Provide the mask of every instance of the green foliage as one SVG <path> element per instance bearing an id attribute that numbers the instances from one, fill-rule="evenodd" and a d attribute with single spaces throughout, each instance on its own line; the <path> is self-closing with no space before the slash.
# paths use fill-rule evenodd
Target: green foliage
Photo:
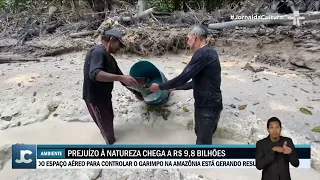
<path id="1" fill-rule="evenodd" d="M 199 10 L 199 8 L 205 7 L 207 11 L 211 11 L 217 8 L 219 8 L 225 4 L 229 4 L 239 2 L 239 0 L 147 0 L 149 7 L 154 7 L 156 11 L 161 12 L 169 12 L 185 10 L 183 11 L 189 11 L 189 7 L 187 9 L 186 2 L 190 8 L 194 10 Z M 4 10 L 11 13 L 17 13 L 26 10 L 34 9 L 38 9 L 47 5 L 53 1 L 51 0 L 0 0 L 0 10 Z M 55 2 L 60 4 L 60 5 L 64 4 L 68 4 L 69 0 L 65 1 L 61 0 L 55 0 Z M 123 0 L 130 4 L 136 4 L 138 0 Z M 91 2 L 91 0 L 79 0 L 84 2 L 80 4 Z M 105 1 L 105 2 L 108 0 L 101 0 L 102 2 Z"/>
<path id="2" fill-rule="evenodd" d="M 27 9 L 28 4 L 32 3 L 32 1 L 26 0 L 1 0 L 0 5 L 2 9 L 9 12 L 14 13 L 24 10 L 26 7 Z"/>
<path id="3" fill-rule="evenodd" d="M 6 0 L 0 0 L 0 10 L 3 10 L 4 9 L 6 4 Z"/>
<path id="4" fill-rule="evenodd" d="M 1 9 L 11 13 L 17 13 L 26 10 L 33 9 L 37 9 L 42 6 L 47 4 L 51 1 L 49 0 L 0 0 L 0 7 Z"/>
<path id="5" fill-rule="evenodd" d="M 0 9 L 3 9 L 5 6 L 5 0 L 0 0 Z"/>
<path id="6" fill-rule="evenodd" d="M 218 8 L 220 8 L 226 4 L 231 4 L 241 2 L 238 0 L 148 0 L 150 8 L 151 7 L 155 7 L 156 11 L 161 12 L 165 12 L 182 11 L 180 10 L 186 11 L 190 11 L 189 7 L 194 10 L 199 10 L 203 8 L 204 8 L 209 12 L 213 11 Z"/>
<path id="7" fill-rule="evenodd" d="M 152 0 L 154 1 L 149 1 L 149 7 L 155 7 L 155 10 L 159 12 L 170 12 L 174 11 L 174 7 L 173 2 L 172 0 Z"/>
<path id="8" fill-rule="evenodd" d="M 6 10 L 10 12 L 14 13 L 18 11 L 20 11 L 25 8 L 27 7 L 28 3 L 31 3 L 27 1 L 29 0 L 3 0 L 2 7 L 3 5 L 4 10 Z"/>

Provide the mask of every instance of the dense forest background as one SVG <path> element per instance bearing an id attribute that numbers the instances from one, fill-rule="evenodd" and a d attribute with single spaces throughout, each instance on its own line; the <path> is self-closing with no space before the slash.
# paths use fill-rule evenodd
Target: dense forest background
<path id="1" fill-rule="evenodd" d="M 0 0 L 0 8 L 8 12 L 15 13 L 25 10 L 29 8 L 39 8 L 37 9 L 45 8 L 52 5 L 69 7 L 70 9 L 78 7 L 88 7 L 92 8 L 95 12 L 100 12 L 104 10 L 113 10 L 122 6 L 128 5 L 135 6 L 141 10 L 150 7 L 154 7 L 156 11 L 161 12 L 185 11 L 189 11 L 191 9 L 204 9 L 209 12 L 221 7 L 226 4 L 234 4 L 241 1 L 237 0 L 199 0 L 195 1 L 183 0 L 120 0 L 59 0 Z"/>
<path id="2" fill-rule="evenodd" d="M 176 52 L 180 49 L 186 49 L 186 34 L 190 26 L 199 23 L 206 25 L 210 31 L 211 37 L 207 39 L 210 43 L 214 43 L 217 37 L 226 36 L 230 32 L 241 27 L 251 28 L 254 27 L 260 28 L 258 32 L 265 31 L 269 28 L 280 26 L 280 28 L 292 28 L 293 24 L 291 19 L 287 15 L 297 10 L 302 13 L 309 12 L 313 14 L 305 16 L 305 20 L 312 21 L 311 24 L 317 26 L 320 19 L 319 5 L 320 0 L 215 0 L 0 0 L 0 38 L 4 39 L 8 38 L 12 43 L 5 42 L 3 46 L 0 46 L 0 52 L 30 53 L 36 56 L 53 56 L 73 51 L 78 51 L 86 49 L 99 41 L 99 36 L 104 30 L 116 27 L 121 29 L 125 35 L 125 40 L 128 45 L 125 51 L 135 53 L 141 55 L 148 55 L 152 54 L 159 55 L 168 52 Z M 231 20 L 231 15 L 249 16 L 256 15 L 260 15 L 285 16 L 280 20 L 274 20 L 268 21 L 252 19 L 248 21 Z M 42 45 L 34 45 L 39 39 L 52 38 L 65 38 L 63 41 L 63 46 L 49 47 Z M 278 31 L 288 35 L 288 30 L 282 31 Z M 248 36 L 261 36 L 254 33 Z M 269 31 L 278 32 L 275 28 Z"/>

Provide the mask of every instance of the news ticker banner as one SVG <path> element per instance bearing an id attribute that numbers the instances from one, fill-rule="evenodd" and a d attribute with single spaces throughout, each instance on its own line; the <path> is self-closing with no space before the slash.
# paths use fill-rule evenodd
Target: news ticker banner
<path id="1" fill-rule="evenodd" d="M 255 158 L 256 152 L 255 145 L 40 145 L 16 144 L 12 146 L 12 169 L 101 169 L 150 169 L 173 168 L 255 168 Z M 300 162 L 299 168 L 310 168 L 311 156 L 310 145 L 297 145 L 295 146 Z"/>

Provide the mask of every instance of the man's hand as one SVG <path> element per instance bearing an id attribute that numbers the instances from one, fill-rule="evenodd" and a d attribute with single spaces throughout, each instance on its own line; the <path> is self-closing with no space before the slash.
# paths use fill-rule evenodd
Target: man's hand
<path id="1" fill-rule="evenodd" d="M 272 150 L 279 153 L 283 153 L 284 151 L 283 147 L 276 146 L 272 148 Z"/>
<path id="2" fill-rule="evenodd" d="M 287 142 L 285 140 L 283 147 L 282 148 L 284 149 L 283 153 L 286 154 L 291 154 L 292 150 L 291 148 L 287 146 Z"/>
<path id="3" fill-rule="evenodd" d="M 159 90 L 160 90 L 159 84 L 155 83 L 154 83 L 147 89 L 150 90 L 151 92 L 155 92 Z"/>
<path id="4" fill-rule="evenodd" d="M 139 85 L 139 84 L 136 79 L 128 75 L 122 75 L 120 81 L 126 85 L 129 86 L 134 86 L 134 87 Z"/>
<path id="5" fill-rule="evenodd" d="M 143 101 L 144 100 L 143 96 L 139 93 L 140 94 L 136 93 L 135 96 L 138 100 Z"/>

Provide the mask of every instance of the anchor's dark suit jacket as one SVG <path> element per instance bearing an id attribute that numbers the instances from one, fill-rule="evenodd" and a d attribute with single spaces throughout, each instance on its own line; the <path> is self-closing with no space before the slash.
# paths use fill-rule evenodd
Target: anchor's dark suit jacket
<path id="1" fill-rule="evenodd" d="M 262 173 L 262 179 L 260 180 L 291 180 L 289 165 L 290 162 L 292 166 L 297 167 L 299 166 L 299 159 L 296 152 L 294 145 L 291 138 L 281 136 L 279 141 L 277 142 L 272 142 L 269 136 L 257 142 L 256 147 L 256 168 L 259 170 L 263 170 Z M 291 148 L 292 149 L 292 153 L 288 155 L 281 153 L 276 152 L 272 150 L 273 147 L 278 146 L 282 147 L 285 141 L 287 141 L 287 146 Z"/>

